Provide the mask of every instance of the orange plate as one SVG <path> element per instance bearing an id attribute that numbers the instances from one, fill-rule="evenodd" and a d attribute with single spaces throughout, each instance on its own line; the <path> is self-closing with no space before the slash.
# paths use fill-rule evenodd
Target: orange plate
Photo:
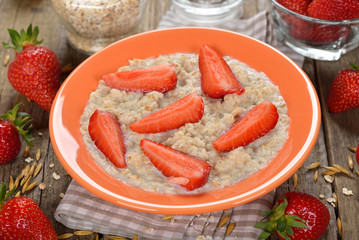
<path id="1" fill-rule="evenodd" d="M 229 208 L 252 201 L 273 190 L 293 175 L 304 162 L 313 148 L 317 138 L 320 126 L 320 107 L 316 92 L 306 74 L 291 60 L 280 52 L 265 43 L 243 35 L 227 31 L 207 28 L 178 28 L 166 30 L 158 30 L 144 33 L 121 40 L 111 45 L 91 56 L 75 69 L 62 85 L 52 107 L 50 117 L 50 137 L 56 155 L 67 172 L 81 185 L 89 191 L 101 198 L 118 205 L 135 210 L 159 214 L 191 214 L 215 211 Z M 241 61 L 260 72 L 264 72 L 278 87 L 287 104 L 290 118 L 289 137 L 279 154 L 270 162 L 268 166 L 242 181 L 229 187 L 197 195 L 170 195 L 147 192 L 119 181 L 107 174 L 88 154 L 82 140 L 80 129 L 80 119 L 88 100 L 90 93 L 95 90 L 102 75 L 107 73 L 114 72 L 121 66 L 128 65 L 128 60 L 135 58 L 145 58 L 181 52 L 198 53 L 200 48 L 205 43 L 211 45 L 223 55 L 228 55 Z"/>

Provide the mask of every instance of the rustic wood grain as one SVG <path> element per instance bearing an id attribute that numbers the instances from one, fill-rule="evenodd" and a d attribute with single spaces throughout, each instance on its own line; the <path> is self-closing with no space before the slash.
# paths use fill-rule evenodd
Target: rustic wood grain
<path id="1" fill-rule="evenodd" d="M 293 184 L 292 178 L 288 180 L 279 187 L 276 194 L 277 198 L 287 191 L 299 191 L 308 193 L 318 198 L 321 193 L 328 199 L 334 191 L 338 196 L 339 202 L 336 208 L 326 203 L 325 199 L 321 200 L 327 205 L 331 215 L 330 224 L 325 233 L 320 239 L 336 240 L 341 239 L 349 240 L 358 238 L 359 232 L 356 221 L 357 217 L 356 211 L 359 207 L 359 193 L 358 176 L 353 173 L 353 177 L 349 177 L 343 174 L 338 174 L 332 184 L 325 182 L 320 173 L 317 182 L 313 181 L 314 171 L 305 168 L 312 163 L 319 161 L 322 167 L 337 164 L 349 169 L 347 162 L 347 154 L 355 155 L 347 150 L 348 145 L 356 146 L 359 142 L 359 109 L 351 110 L 343 113 L 335 114 L 328 112 L 326 105 L 326 101 L 331 83 L 338 72 L 347 66 L 350 61 L 359 63 L 359 49 L 343 56 L 339 61 L 329 62 L 306 59 L 303 68 L 317 90 L 322 109 L 322 126 L 320 130 L 319 137 L 312 152 L 302 167 L 297 171 L 298 177 L 298 183 L 296 188 Z M 38 187 L 25 194 L 34 199 L 49 218 L 58 234 L 73 233 L 78 229 L 70 229 L 57 222 L 53 216 L 60 199 L 60 194 L 65 192 L 71 178 L 62 167 L 54 153 L 49 137 L 48 128 L 49 114 L 14 90 L 7 80 L 7 66 L 3 66 L 3 60 L 9 53 L 12 61 L 15 55 L 14 51 L 6 49 L 1 49 L 0 54 L 0 114 L 5 112 L 19 102 L 22 102 L 21 110 L 30 113 L 33 118 L 36 139 L 30 151 L 29 156 L 35 159 L 36 150 L 40 149 L 42 155 L 37 164 L 41 163 L 45 166 L 33 181 L 39 181 L 46 184 L 46 188 L 41 191 Z M 53 11 L 50 1 L 46 0 L 23 1 L 19 0 L 5 1 L 0 1 L 0 42 L 9 42 L 7 28 L 19 29 L 28 27 L 29 22 L 40 27 L 40 39 L 44 40 L 43 45 L 53 50 L 59 58 L 62 65 L 71 64 L 75 67 L 89 56 L 77 52 L 68 46 L 65 34 L 65 29 Z M 139 27 L 139 31 L 145 31 L 155 29 L 164 13 L 170 8 L 170 1 L 148 0 L 142 22 Z M 10 175 L 15 178 L 25 166 L 32 163 L 26 163 L 22 154 L 26 144 L 23 140 L 21 152 L 14 161 L 0 166 L 0 181 L 8 183 Z M 243 17 L 247 18 L 264 9 L 265 0 L 245 0 Z M 80 239 L 89 240 L 98 237 L 110 240 L 110 236 L 97 235 L 97 232 L 87 236 L 74 236 L 67 239 Z M 336 221 L 337 217 L 341 218 L 343 225 L 343 236 L 339 237 Z M 353 191 L 354 196 L 345 196 L 342 192 L 343 186 Z M 55 172 L 62 177 L 56 181 L 51 175 Z M 354 163 L 354 169 L 359 169 L 358 164 Z M 270 239 L 279 239 L 273 235 Z M 321 174 L 324 169 L 318 169 Z M 50 167 L 52 163 L 55 167 Z"/>

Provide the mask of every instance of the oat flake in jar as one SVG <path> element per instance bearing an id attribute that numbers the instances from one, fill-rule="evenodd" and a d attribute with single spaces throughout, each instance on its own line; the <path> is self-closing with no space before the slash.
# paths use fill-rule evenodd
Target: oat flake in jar
<path id="1" fill-rule="evenodd" d="M 64 23 L 66 27 L 68 40 L 71 46 L 83 53 L 91 54 L 116 41 L 131 34 L 137 33 L 139 31 L 138 26 L 141 20 L 146 0 L 67 0 L 51 0 L 53 7 Z"/>

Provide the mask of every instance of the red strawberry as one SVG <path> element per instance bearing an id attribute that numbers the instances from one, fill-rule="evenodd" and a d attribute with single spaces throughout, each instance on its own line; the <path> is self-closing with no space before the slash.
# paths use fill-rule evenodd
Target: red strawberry
<path id="1" fill-rule="evenodd" d="M 108 86 L 121 90 L 132 91 L 146 92 L 153 91 L 166 92 L 170 90 L 174 89 L 177 83 L 177 78 L 175 66 L 173 64 L 169 65 L 163 64 L 159 64 L 161 65 L 151 66 L 147 68 L 131 70 L 129 71 L 122 71 L 108 74 L 103 76 L 102 78 Z"/>
<path id="2" fill-rule="evenodd" d="M 27 197 L 17 197 L 13 198 L 4 204 L 5 199 L 11 195 L 13 191 L 11 191 L 7 194 L 5 194 L 6 190 L 6 185 L 2 183 L 0 191 L 0 239 L 12 240 L 25 239 L 52 240 L 57 240 L 57 234 L 52 226 L 50 221 L 35 202 L 31 199 Z"/>
<path id="3" fill-rule="evenodd" d="M 307 8 L 311 0 L 278 0 L 278 3 L 282 5 L 288 9 L 295 12 L 303 15 L 307 15 Z"/>
<path id="4" fill-rule="evenodd" d="M 31 121 L 30 116 L 25 113 L 17 113 L 20 104 L 17 104 L 13 109 L 9 111 L 5 114 L 0 116 L 0 133 L 0 164 L 3 164 L 12 161 L 18 154 L 21 148 L 21 142 L 19 137 L 19 133 L 24 136 L 27 143 L 31 146 L 31 141 L 35 139 L 30 134 L 32 130 L 32 125 L 28 125 Z"/>
<path id="5" fill-rule="evenodd" d="M 236 123 L 223 135 L 216 140 L 213 145 L 216 150 L 220 152 L 227 152 L 241 146 L 245 146 L 268 133 L 272 129 L 276 126 L 279 117 L 277 112 L 277 108 L 269 101 L 264 101 L 252 109 L 247 113 Z"/>
<path id="6" fill-rule="evenodd" d="M 170 182 L 179 184 L 184 187 L 189 191 L 193 190 L 202 186 L 207 182 L 211 167 L 207 162 L 198 158 L 184 153 L 176 150 L 164 145 L 151 141 L 152 140 L 143 139 L 140 144 L 144 153 L 145 153 L 156 168 L 166 177 L 168 177 Z"/>
<path id="7" fill-rule="evenodd" d="M 123 168 L 127 166 L 125 159 L 126 148 L 124 143 L 123 136 L 121 129 L 120 124 L 114 116 L 110 113 L 105 111 L 99 110 L 95 110 L 95 111 L 90 118 L 88 129 L 91 137 L 97 147 L 115 166 L 119 168 Z"/>
<path id="8" fill-rule="evenodd" d="M 316 240 L 324 233 L 329 223 L 330 215 L 328 208 L 319 200 L 312 196 L 304 193 L 296 192 L 287 192 L 277 201 L 272 210 L 262 212 L 268 216 L 265 219 L 255 225 L 256 228 L 264 229 L 258 239 L 265 239 L 269 237 L 271 233 L 275 233 L 276 232 L 281 239 L 290 240 L 299 240 L 303 239 L 308 240 Z"/>
<path id="9" fill-rule="evenodd" d="M 204 103 L 202 97 L 196 93 L 192 93 L 181 99 L 165 107 L 134 123 L 129 126 L 133 131 L 140 133 L 157 133 L 179 128 L 187 123 L 195 123 L 201 120 L 204 110 Z"/>
<path id="10" fill-rule="evenodd" d="M 356 160 L 359 165 L 359 143 L 356 149 Z"/>
<path id="11" fill-rule="evenodd" d="M 336 113 L 342 112 L 351 109 L 359 107 L 359 75 L 358 66 L 351 64 L 355 69 L 345 69 L 339 72 L 336 76 L 331 86 L 327 100 L 327 103 L 329 111 Z"/>
<path id="12" fill-rule="evenodd" d="M 202 91 L 208 96 L 212 98 L 221 98 L 225 95 L 235 93 L 239 95 L 243 93 L 245 89 L 241 87 L 241 83 L 237 80 L 230 67 L 220 54 L 215 50 L 206 44 L 205 44 L 200 48 L 199 59 L 199 67 L 201 74 L 201 83 Z"/>
<path id="13" fill-rule="evenodd" d="M 297 19 L 291 22 L 291 35 L 295 38 L 301 40 L 309 41 L 313 42 L 322 43 L 332 42 L 337 40 L 341 38 L 342 40 L 348 37 L 350 32 L 350 28 L 345 26 L 335 26 L 316 23 L 311 23 L 307 21 L 301 19 Z"/>
<path id="14" fill-rule="evenodd" d="M 47 48 L 40 46 L 34 46 L 42 43 L 37 38 L 39 31 L 37 26 L 33 30 L 31 23 L 26 33 L 23 28 L 19 33 L 12 29 L 8 29 L 13 46 L 7 43 L 3 43 L 4 48 L 14 48 L 16 51 L 16 57 L 14 61 L 10 63 L 8 71 L 8 77 L 9 81 L 14 88 L 28 98 L 32 100 L 45 110 L 50 111 L 52 103 L 60 86 L 61 65 L 55 53 Z"/>
<path id="15" fill-rule="evenodd" d="M 324 19 L 329 20 L 343 20 L 350 19 L 359 18 L 359 0 L 313 0 L 308 7 L 308 15 L 314 18 Z"/>

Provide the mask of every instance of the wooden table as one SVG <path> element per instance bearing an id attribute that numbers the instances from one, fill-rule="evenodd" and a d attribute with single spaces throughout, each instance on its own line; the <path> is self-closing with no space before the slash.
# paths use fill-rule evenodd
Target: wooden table
<path id="1" fill-rule="evenodd" d="M 338 71 L 348 66 L 350 61 L 359 63 L 359 48 L 342 57 L 339 61 L 328 62 L 305 59 L 303 68 L 312 81 L 316 88 L 320 99 L 322 110 L 322 126 L 318 140 L 310 156 L 297 173 L 299 181 L 295 187 L 292 178 L 282 184 L 277 191 L 277 195 L 294 190 L 308 193 L 318 197 L 322 194 L 328 199 L 335 191 L 338 201 L 335 208 L 327 204 L 331 215 L 330 224 L 326 232 L 320 239 L 345 239 L 349 240 L 358 239 L 359 230 L 357 226 L 359 203 L 359 177 L 353 172 L 351 177 L 344 174 L 337 174 L 333 183 L 327 183 L 322 176 L 323 169 L 319 169 L 319 176 L 317 181 L 312 180 L 316 170 L 309 170 L 305 168 L 312 163 L 319 161 L 323 167 L 337 164 L 349 169 L 347 161 L 348 155 L 355 156 L 348 150 L 348 146 L 356 146 L 359 142 L 359 109 L 351 110 L 343 113 L 333 114 L 328 112 L 326 102 L 331 82 Z M 0 53 L 0 113 L 4 113 L 18 103 L 23 102 L 21 109 L 32 115 L 35 128 L 36 141 L 28 156 L 35 158 L 37 150 L 41 150 L 41 158 L 37 163 L 43 163 L 44 167 L 35 180 L 45 183 L 47 188 L 43 190 L 36 188 L 24 194 L 34 199 L 49 218 L 58 234 L 73 233 L 75 229 L 69 229 L 54 220 L 53 214 L 61 199 L 60 195 L 65 192 L 71 179 L 59 163 L 54 153 L 49 137 L 48 126 L 49 114 L 14 90 L 7 80 L 7 67 L 2 62 L 8 54 L 14 60 L 14 51 L 2 49 Z M 0 42 L 9 42 L 7 28 L 19 29 L 28 27 L 29 22 L 40 27 L 40 39 L 44 40 L 43 45 L 53 50 L 59 58 L 63 66 L 70 64 L 75 67 L 87 57 L 76 52 L 67 44 L 64 28 L 52 9 L 50 1 L 44 0 L 23 1 L 19 0 L 5 1 L 0 1 Z M 168 1 L 149 0 L 142 23 L 143 31 L 155 29 L 164 13 L 169 9 L 170 5 Z M 0 166 L 0 181 L 8 183 L 10 176 L 15 177 L 20 174 L 23 168 L 31 163 L 27 163 L 23 154 L 26 143 L 22 141 L 22 150 L 16 159 L 10 163 Z M 244 18 L 251 16 L 261 9 L 255 4 L 261 0 L 246 0 L 244 6 L 245 10 Z M 97 233 L 86 236 L 74 236 L 67 239 L 96 239 Z M 341 218 L 342 226 L 342 236 L 338 235 L 337 218 Z M 354 196 L 345 196 L 342 192 L 343 187 L 353 191 Z M 55 180 L 52 176 L 53 171 L 61 175 L 61 179 Z M 109 236 L 99 236 L 109 240 Z M 355 162 L 355 169 L 359 169 Z"/>

